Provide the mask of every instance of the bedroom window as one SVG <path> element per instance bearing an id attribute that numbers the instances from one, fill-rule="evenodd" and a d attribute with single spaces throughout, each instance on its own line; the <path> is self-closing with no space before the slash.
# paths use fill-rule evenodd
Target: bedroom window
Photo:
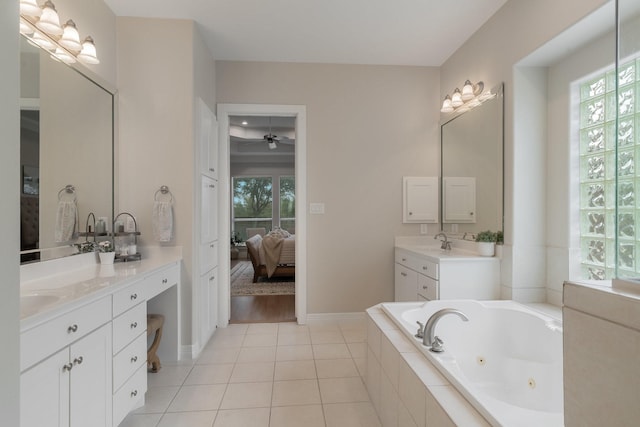
<path id="1" fill-rule="evenodd" d="M 580 84 L 579 136 L 580 144 L 580 239 L 582 276 L 587 279 L 603 280 L 613 278 L 616 273 L 616 236 L 618 277 L 636 276 L 640 269 L 639 255 L 640 234 L 636 232 L 636 222 L 640 216 L 639 192 L 640 188 L 640 174 L 635 164 L 640 151 L 639 131 L 640 121 L 639 104 L 637 92 L 640 87 L 640 59 L 623 64 L 619 69 L 617 106 L 618 111 L 616 136 L 616 77 L 613 69 L 592 78 Z M 616 165 L 616 143 L 618 161 Z M 616 199 L 618 211 L 616 219 Z M 616 177 L 618 191 L 616 195 Z"/>
<path id="2" fill-rule="evenodd" d="M 233 230 L 246 240 L 247 236 L 246 231 L 247 228 L 263 227 L 267 231 L 272 229 L 273 219 L 273 208 L 272 177 L 233 177 Z"/>
<path id="3" fill-rule="evenodd" d="M 290 233 L 295 234 L 295 176 L 281 176 L 279 181 L 280 187 L 280 209 L 279 213 L 280 221 L 280 227 L 290 232 Z"/>

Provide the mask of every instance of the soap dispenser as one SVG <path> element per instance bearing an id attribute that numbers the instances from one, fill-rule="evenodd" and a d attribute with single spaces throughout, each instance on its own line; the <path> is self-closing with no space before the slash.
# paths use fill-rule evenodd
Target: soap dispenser
<path id="1" fill-rule="evenodd" d="M 106 223 L 104 219 L 105 218 L 99 218 L 97 222 L 96 221 L 95 230 L 96 234 L 101 235 L 105 235 L 106 233 Z"/>

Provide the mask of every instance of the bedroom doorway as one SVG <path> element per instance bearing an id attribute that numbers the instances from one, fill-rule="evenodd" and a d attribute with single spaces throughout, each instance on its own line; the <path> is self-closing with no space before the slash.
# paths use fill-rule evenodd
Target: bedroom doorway
<path id="1" fill-rule="evenodd" d="M 220 277 L 227 280 L 220 286 L 221 324 L 236 323 L 296 321 L 303 324 L 306 319 L 306 247 L 300 237 L 306 235 L 306 224 L 301 214 L 306 204 L 305 185 L 299 184 L 306 181 L 306 170 L 300 170 L 306 152 L 303 133 L 305 126 L 304 107 L 297 106 L 233 105 L 225 104 L 218 107 L 221 137 L 221 172 L 228 180 L 220 186 L 228 192 L 221 196 L 221 230 L 228 231 L 228 238 L 221 236 L 221 251 L 227 254 L 228 268 L 226 273 L 221 271 Z M 224 243 L 229 241 L 229 250 L 225 252 Z M 275 243 L 276 253 L 269 247 Z M 272 263 L 264 262 L 265 258 Z"/>

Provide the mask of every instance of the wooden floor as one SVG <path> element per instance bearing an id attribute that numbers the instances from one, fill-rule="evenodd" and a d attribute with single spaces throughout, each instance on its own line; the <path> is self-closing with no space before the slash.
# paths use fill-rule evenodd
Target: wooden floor
<path id="1" fill-rule="evenodd" d="M 295 313 L 295 295 L 261 295 L 259 296 L 235 296 L 231 297 L 231 312 L 230 323 L 253 323 L 260 322 L 264 323 L 279 322 L 290 322 L 296 320 Z"/>

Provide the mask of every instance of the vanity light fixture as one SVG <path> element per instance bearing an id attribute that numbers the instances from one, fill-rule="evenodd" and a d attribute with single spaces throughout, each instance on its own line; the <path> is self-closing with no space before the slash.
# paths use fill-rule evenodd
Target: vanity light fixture
<path id="1" fill-rule="evenodd" d="M 69 19 L 63 27 L 60 26 L 60 19 L 53 3 L 49 0 L 45 1 L 42 7 L 38 7 L 36 0 L 20 0 L 20 33 L 24 35 L 29 42 L 50 52 L 52 57 L 68 64 L 79 61 L 85 64 L 99 64 L 94 41 L 91 36 L 87 36 L 82 43 L 74 20 Z"/>
<path id="2" fill-rule="evenodd" d="M 479 105 L 483 102 L 496 96 L 491 91 L 483 92 L 484 88 L 484 83 L 480 81 L 474 84 L 470 80 L 466 80 L 461 92 L 458 87 L 454 91 L 452 96 L 446 95 L 440 111 L 443 113 L 450 113 L 454 112 L 459 113 L 465 112 Z"/>

